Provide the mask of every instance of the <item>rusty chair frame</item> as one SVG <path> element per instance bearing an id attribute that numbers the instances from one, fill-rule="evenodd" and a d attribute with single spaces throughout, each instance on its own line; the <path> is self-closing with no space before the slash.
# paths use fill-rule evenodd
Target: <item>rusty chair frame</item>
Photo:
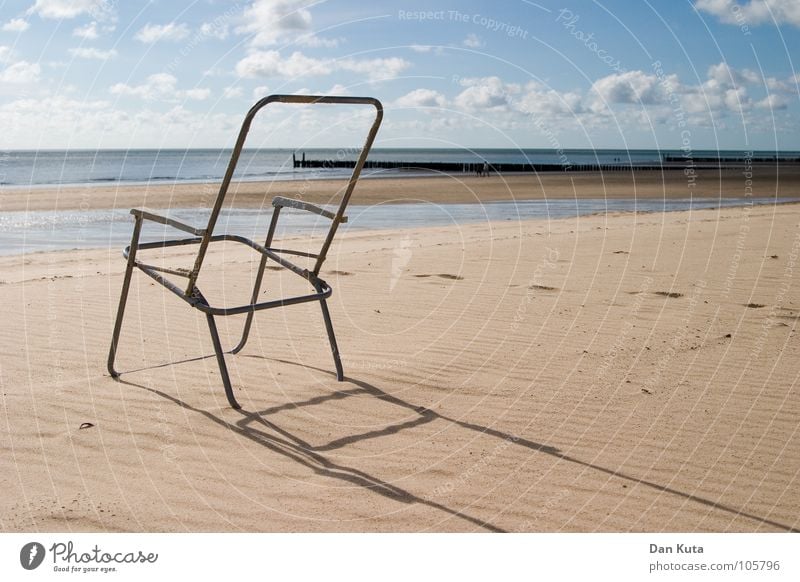
<path id="1" fill-rule="evenodd" d="M 314 301 L 319 301 L 335 365 L 337 380 L 343 380 L 343 369 L 326 300 L 332 295 L 332 287 L 318 276 L 339 225 L 347 221 L 345 211 L 382 121 L 383 107 L 378 99 L 363 97 L 296 95 L 271 95 L 260 100 L 252 107 L 245 117 L 206 227 L 198 228 L 158 214 L 145 208 L 131 209 L 135 222 L 131 242 L 122 253 L 127 262 L 107 363 L 109 374 L 117 380 L 121 374 L 114 367 L 132 275 L 135 268 L 140 270 L 190 305 L 205 314 L 227 400 L 234 409 L 241 408 L 234 394 L 214 317 L 246 314 L 242 335 L 237 345 L 226 353 L 236 354 L 244 348 L 248 338 L 254 314 L 258 311 Z M 242 236 L 227 234 L 213 235 L 214 229 L 230 185 L 253 119 L 262 108 L 273 102 L 296 104 L 327 104 L 372 105 L 377 112 L 336 212 L 302 201 L 278 196 L 272 200 L 273 211 L 265 242 L 262 246 Z M 245 244 L 261 254 L 250 303 L 233 307 L 218 307 L 210 305 L 196 284 L 209 244 L 217 241 L 230 241 Z M 317 254 L 271 247 L 280 213 L 282 208 L 290 208 L 310 212 L 332 220 L 321 249 Z M 313 293 L 264 302 L 257 302 L 266 265 L 268 260 L 302 277 L 315 289 Z M 200 245 L 192 270 L 147 265 L 136 258 L 139 250 L 189 245 Z M 163 224 L 189 234 L 193 237 L 143 243 L 138 242 L 145 221 Z M 294 264 L 281 255 L 292 255 L 315 259 L 314 268 L 309 270 Z M 187 283 L 184 289 L 165 277 L 171 275 L 187 278 Z"/>

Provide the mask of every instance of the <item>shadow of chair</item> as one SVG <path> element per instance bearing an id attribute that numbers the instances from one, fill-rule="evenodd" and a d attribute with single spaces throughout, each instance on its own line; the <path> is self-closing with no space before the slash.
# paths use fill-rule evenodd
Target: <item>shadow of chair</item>
<path id="1" fill-rule="evenodd" d="M 254 412 L 238 411 L 242 418 L 232 423 L 209 411 L 195 407 L 165 392 L 128 381 L 124 382 L 158 395 L 185 409 L 201 415 L 213 422 L 312 470 L 317 474 L 359 486 L 398 502 L 423 505 L 465 521 L 486 531 L 497 532 L 505 531 L 498 526 L 461 510 L 454 509 L 433 498 L 422 497 L 359 469 L 332 461 L 324 454 L 357 442 L 386 436 L 413 429 L 437 420 L 483 435 L 498 439 L 531 452 L 544 455 L 666 494 L 680 497 L 690 502 L 788 532 L 800 533 L 796 527 L 747 512 L 698 495 L 640 478 L 568 455 L 557 448 L 491 427 L 441 414 L 435 411 L 406 401 L 362 380 L 343 378 L 352 387 L 296 402 L 289 402 Z M 366 396 L 376 398 L 409 411 L 417 417 L 375 430 L 336 439 L 320 445 L 312 445 L 269 418 L 283 411 L 319 405 L 356 396 Z M 290 361 L 253 355 L 249 357 L 300 367 L 333 376 L 330 371 Z"/>

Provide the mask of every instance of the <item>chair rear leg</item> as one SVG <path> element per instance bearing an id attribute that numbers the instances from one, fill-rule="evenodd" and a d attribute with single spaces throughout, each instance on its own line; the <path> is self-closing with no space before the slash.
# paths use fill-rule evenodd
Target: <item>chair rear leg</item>
<path id="1" fill-rule="evenodd" d="M 132 276 L 142 223 L 141 220 L 137 219 L 132 237 L 124 279 L 119 301 L 112 338 L 107 361 L 107 369 L 112 378 L 117 379 L 121 375 L 114 367 L 124 315 L 126 305 Z"/>
<path id="2" fill-rule="evenodd" d="M 335 365 L 337 380 L 342 381 L 344 377 L 343 373 L 343 369 L 337 344 L 327 304 L 325 299 L 321 299 L 320 303 L 325 325 Z"/>
<path id="3" fill-rule="evenodd" d="M 219 368 L 220 373 L 225 391 L 226 396 L 231 407 L 237 410 L 241 408 L 234 395 L 225 359 L 214 318 L 211 314 L 206 314 L 208 324 Z"/>

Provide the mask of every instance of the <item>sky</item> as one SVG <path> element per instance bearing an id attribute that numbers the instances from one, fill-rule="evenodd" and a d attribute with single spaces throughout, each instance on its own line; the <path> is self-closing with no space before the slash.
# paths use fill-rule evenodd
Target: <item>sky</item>
<path id="1" fill-rule="evenodd" d="M 800 76 L 792 56 L 800 59 L 800 0 L 578 0 L 428 1 L 178 0 L 0 0 L 0 149 L 123 148 L 231 147 L 246 111 L 259 99 L 273 93 L 339 94 L 377 97 L 385 105 L 385 118 L 376 147 L 565 148 L 662 148 L 746 150 L 800 150 Z M 361 144 L 370 112 L 362 109 L 276 105 L 263 109 L 246 145 L 257 147 L 351 147 Z"/>

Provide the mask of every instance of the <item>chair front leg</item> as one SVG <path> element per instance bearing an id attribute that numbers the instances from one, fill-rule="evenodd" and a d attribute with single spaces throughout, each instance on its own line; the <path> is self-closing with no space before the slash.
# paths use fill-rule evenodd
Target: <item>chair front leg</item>
<path id="1" fill-rule="evenodd" d="M 139 242 L 142 225 L 142 217 L 137 217 L 135 221 L 135 225 L 129 249 L 127 264 L 118 306 L 107 363 L 107 369 L 112 378 L 117 379 L 120 374 L 114 367 L 122 325 L 126 305 Z"/>
<path id="2" fill-rule="evenodd" d="M 212 314 L 206 314 L 208 324 L 217 360 L 220 373 L 225 391 L 226 396 L 231 407 L 237 410 L 241 408 L 234 395 L 225 359 L 214 318 Z"/>
<path id="3" fill-rule="evenodd" d="M 336 369 L 336 376 L 338 381 L 343 381 L 344 377 L 343 370 L 337 343 L 335 336 L 329 311 L 326 300 L 324 298 L 319 300 L 327 333 Z M 319 284 L 315 284 L 315 287 L 318 293 L 322 293 L 322 289 Z"/>

